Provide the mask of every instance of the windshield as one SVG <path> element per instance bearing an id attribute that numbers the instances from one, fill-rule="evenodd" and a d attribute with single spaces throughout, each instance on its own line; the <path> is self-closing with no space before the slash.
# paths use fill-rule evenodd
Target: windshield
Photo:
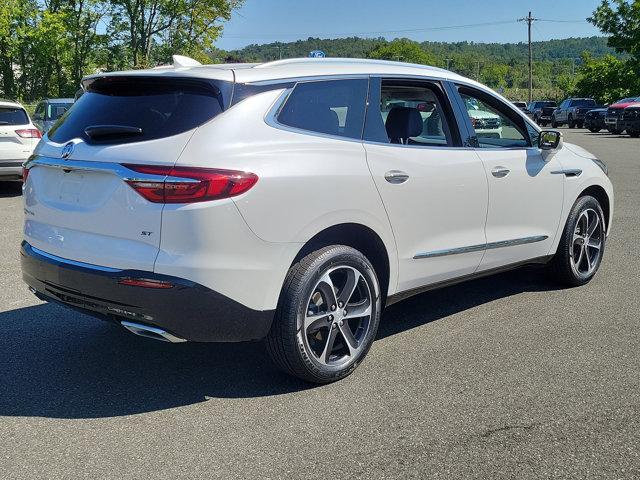
<path id="1" fill-rule="evenodd" d="M 24 125 L 29 124 L 29 120 L 27 115 L 24 109 L 17 107 L 0 107 L 0 126 L 5 125 Z"/>
<path id="2" fill-rule="evenodd" d="M 547 102 L 542 102 L 540 103 L 540 107 L 557 107 L 557 106 L 556 102 L 550 101 L 545 101 Z"/>

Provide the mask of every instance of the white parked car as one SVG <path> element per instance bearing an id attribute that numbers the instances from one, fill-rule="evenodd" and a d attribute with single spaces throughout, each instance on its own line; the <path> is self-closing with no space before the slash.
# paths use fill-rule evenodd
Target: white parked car
<path id="1" fill-rule="evenodd" d="M 26 111 L 22 105 L 16 102 L 0 99 L 0 180 L 20 180 L 22 176 L 22 165 L 32 153 L 41 136 L 38 130 L 31 121 Z"/>
<path id="2" fill-rule="evenodd" d="M 258 65 L 200 65 L 178 57 L 176 67 L 95 75 L 83 79 L 85 95 L 44 137 L 28 167 L 24 191 L 25 218 L 22 263 L 24 279 L 38 298 L 61 303 L 118 323 L 140 335 L 171 341 L 230 342 L 265 339 L 272 358 L 284 371 L 319 384 L 345 377 L 357 367 L 373 343 L 383 307 L 425 290 L 527 264 L 547 264 L 558 280 L 568 285 L 582 285 L 592 279 L 601 262 L 613 212 L 613 191 L 604 164 L 584 149 L 563 142 L 559 131 L 542 131 L 506 99 L 474 81 L 440 69 L 392 62 L 342 59 L 293 59 Z M 477 135 L 468 104 L 500 120 L 500 136 Z"/>

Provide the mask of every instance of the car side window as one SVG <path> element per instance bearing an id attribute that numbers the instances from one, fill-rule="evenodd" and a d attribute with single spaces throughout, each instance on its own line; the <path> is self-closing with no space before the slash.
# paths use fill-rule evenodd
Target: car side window
<path id="1" fill-rule="evenodd" d="M 43 120 L 44 118 L 44 103 L 39 103 L 36 108 L 34 112 L 34 118 L 38 120 Z"/>
<path id="2" fill-rule="evenodd" d="M 295 128 L 312 132 L 361 140 L 362 136 L 368 87 L 368 79 L 346 79 L 342 80 L 315 81 L 299 83 L 295 86 L 277 115 L 277 122 Z"/>
<path id="3" fill-rule="evenodd" d="M 472 125 L 480 148 L 525 148 L 531 145 L 526 123 L 517 113 L 497 99 L 485 93 L 471 88 L 460 86 L 458 89 L 464 103 Z"/>
<path id="4" fill-rule="evenodd" d="M 365 133 L 365 140 L 386 143 L 417 146 L 422 147 L 441 147 L 454 146 L 454 140 L 450 126 L 452 122 L 448 121 L 451 116 L 450 110 L 446 108 L 448 104 L 441 90 L 435 83 L 426 81 L 384 79 L 380 82 L 372 82 L 371 91 L 376 87 L 376 92 L 370 91 L 369 108 Z"/>

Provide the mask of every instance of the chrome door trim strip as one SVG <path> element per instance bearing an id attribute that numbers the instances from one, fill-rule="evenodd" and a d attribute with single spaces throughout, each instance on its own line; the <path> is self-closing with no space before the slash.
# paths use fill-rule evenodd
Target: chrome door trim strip
<path id="1" fill-rule="evenodd" d="M 444 256 L 460 254 L 514 246 L 540 242 L 550 238 L 546 235 L 540 235 L 538 236 L 533 236 L 501 241 L 456 248 L 431 251 L 432 252 L 417 253 L 412 259 L 417 259 L 432 258 Z"/>
<path id="2" fill-rule="evenodd" d="M 581 175 L 583 170 L 579 169 L 563 169 L 561 170 L 552 171 L 549 173 L 554 174 L 563 174 L 567 177 L 577 177 Z"/>

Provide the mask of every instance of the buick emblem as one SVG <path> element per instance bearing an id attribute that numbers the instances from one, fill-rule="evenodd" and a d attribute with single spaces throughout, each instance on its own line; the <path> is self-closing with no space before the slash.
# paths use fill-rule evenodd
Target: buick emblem
<path id="1" fill-rule="evenodd" d="M 66 144 L 63 148 L 61 153 L 61 157 L 62 159 L 66 159 L 73 153 L 74 149 L 74 143 L 71 142 Z"/>

